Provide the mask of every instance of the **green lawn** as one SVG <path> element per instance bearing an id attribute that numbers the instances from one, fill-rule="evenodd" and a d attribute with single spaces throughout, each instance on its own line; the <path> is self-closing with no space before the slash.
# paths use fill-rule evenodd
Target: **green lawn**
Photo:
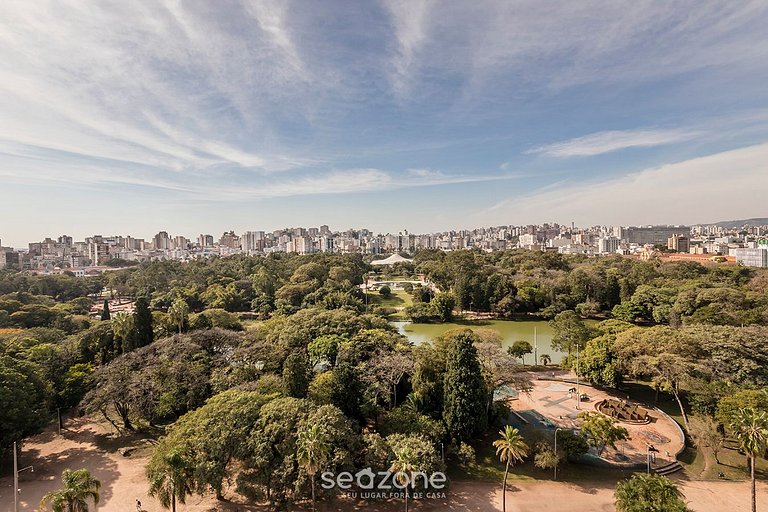
<path id="1" fill-rule="evenodd" d="M 492 429 L 482 440 L 472 444 L 476 453 L 476 462 L 466 467 L 453 464 L 448 469 L 449 477 L 460 480 L 474 480 L 502 482 L 504 474 L 504 466 L 497 457 L 492 442 L 497 438 L 496 429 Z M 562 463 L 558 469 L 558 480 L 577 482 L 582 481 L 614 483 L 629 476 L 632 472 L 572 463 Z M 510 468 L 509 481 L 518 481 L 551 480 L 555 477 L 553 470 L 544 470 L 537 468 L 530 458 L 523 463 Z M 534 444 L 535 440 L 526 435 L 526 439 L 529 444 Z"/>
<path id="2" fill-rule="evenodd" d="M 407 320 L 404 314 L 404 309 L 413 304 L 412 296 L 403 290 L 392 290 L 390 296 L 386 298 L 377 292 L 368 292 L 368 302 L 370 305 L 374 305 L 386 308 L 391 308 L 397 311 L 387 317 L 393 321 L 403 321 Z"/>

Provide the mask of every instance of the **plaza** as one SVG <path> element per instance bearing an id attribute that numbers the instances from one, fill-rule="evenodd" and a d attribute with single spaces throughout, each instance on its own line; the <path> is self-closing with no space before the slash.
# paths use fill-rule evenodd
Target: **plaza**
<path id="1" fill-rule="evenodd" d="M 508 402 L 522 427 L 550 431 L 557 429 L 575 430 L 579 428 L 579 413 L 588 411 L 600 412 L 597 406 L 607 400 L 615 404 L 621 404 L 643 417 L 642 421 L 617 420 L 617 424 L 627 429 L 630 438 L 616 443 L 616 450 L 608 445 L 598 457 L 605 462 L 621 466 L 646 464 L 650 448 L 654 467 L 662 467 L 676 461 L 676 457 L 685 447 L 683 432 L 674 420 L 658 409 L 628 399 L 627 395 L 622 395 L 581 383 L 577 385 L 568 372 L 558 371 L 534 374 L 531 388 Z M 577 400 L 576 387 L 582 400 Z M 589 454 L 598 456 L 593 448 Z"/>

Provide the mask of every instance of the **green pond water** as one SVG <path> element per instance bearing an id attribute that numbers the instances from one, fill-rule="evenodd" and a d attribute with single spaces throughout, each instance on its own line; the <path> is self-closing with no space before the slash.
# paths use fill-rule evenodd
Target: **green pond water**
<path id="1" fill-rule="evenodd" d="M 425 324 L 415 324 L 404 322 L 393 322 L 400 332 L 409 338 L 412 343 L 416 345 L 429 341 L 449 330 L 457 328 L 467 328 L 479 327 L 493 329 L 501 334 L 503 348 L 511 346 L 514 341 L 523 340 L 528 341 L 534 348 L 534 352 L 538 357 L 542 354 L 549 354 L 552 363 L 559 363 L 562 359 L 564 354 L 551 348 L 551 343 L 553 332 L 547 321 L 517 321 L 495 320 L 481 320 L 479 321 L 464 321 L 460 323 Z M 525 364 L 532 364 L 534 360 L 534 354 L 527 354 L 525 358 Z"/>

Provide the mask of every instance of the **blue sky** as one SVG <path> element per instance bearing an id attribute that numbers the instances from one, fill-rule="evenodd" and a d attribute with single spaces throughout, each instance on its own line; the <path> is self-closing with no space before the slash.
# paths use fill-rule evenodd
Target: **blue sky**
<path id="1" fill-rule="evenodd" d="M 768 184 L 768 10 L 767 2 L 422 1 L 165 1 L 0 2 L 0 240 L 16 247 L 49 235 L 127 234 L 148 238 L 160 229 L 183 235 L 328 224 L 333 228 L 366 227 L 379 231 L 423 231 L 551 221 L 582 224 L 692 223 L 768 215 L 765 200 Z"/>

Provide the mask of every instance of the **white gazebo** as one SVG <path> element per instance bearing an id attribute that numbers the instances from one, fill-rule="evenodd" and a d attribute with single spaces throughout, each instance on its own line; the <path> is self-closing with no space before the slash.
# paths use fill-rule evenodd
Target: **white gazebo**
<path id="1" fill-rule="evenodd" d="M 414 261 L 411 259 L 407 259 L 396 253 L 384 259 L 380 260 L 372 261 L 370 265 L 379 266 L 393 265 L 397 263 L 411 263 Z"/>

